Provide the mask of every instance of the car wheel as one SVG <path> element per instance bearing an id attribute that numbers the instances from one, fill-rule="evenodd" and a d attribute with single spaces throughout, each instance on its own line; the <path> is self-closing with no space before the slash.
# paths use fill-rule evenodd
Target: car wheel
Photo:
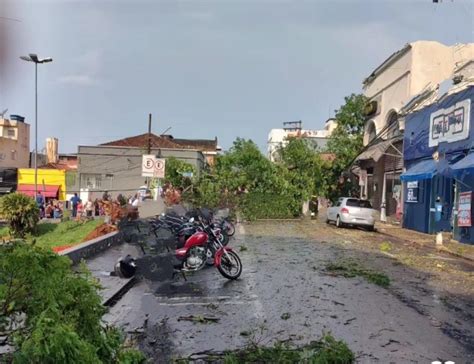
<path id="1" fill-rule="evenodd" d="M 326 224 L 330 224 L 330 222 L 329 218 L 326 218 Z"/>
<path id="2" fill-rule="evenodd" d="M 343 227 L 343 223 L 341 221 L 339 216 L 337 216 L 336 221 L 336 225 L 338 228 L 342 228 Z"/>
<path id="3" fill-rule="evenodd" d="M 375 228 L 373 224 L 372 226 L 370 226 L 366 229 L 369 229 L 367 230 L 372 232 L 375 231 Z"/>

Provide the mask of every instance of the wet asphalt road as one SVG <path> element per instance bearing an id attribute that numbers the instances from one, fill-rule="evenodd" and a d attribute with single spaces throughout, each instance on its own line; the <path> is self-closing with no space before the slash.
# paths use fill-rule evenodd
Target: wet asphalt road
<path id="1" fill-rule="evenodd" d="M 244 268 L 241 278 L 236 281 L 227 281 L 213 266 L 188 277 L 188 281 L 162 282 L 142 279 L 113 306 L 105 317 L 106 321 L 120 326 L 130 333 L 140 333 L 140 346 L 156 363 L 166 363 L 177 357 L 184 357 L 204 351 L 220 351 L 242 347 L 251 339 L 264 345 L 279 340 L 290 339 L 297 344 L 303 344 L 319 338 L 323 332 L 331 332 L 334 337 L 345 341 L 356 354 L 358 363 L 430 363 L 434 360 L 452 360 L 458 363 L 472 363 L 474 355 L 472 346 L 443 331 L 438 323 L 390 291 L 367 282 L 361 278 L 345 278 L 328 275 L 323 269 L 326 264 L 348 254 L 330 241 L 319 242 L 291 232 L 284 234 L 262 234 L 250 225 L 239 225 L 237 235 L 229 244 L 239 251 Z M 196 323 L 179 319 L 192 315 L 219 319 L 218 323 Z M 268 230 L 282 229 L 282 223 L 269 223 Z M 451 318 L 449 313 L 444 313 L 444 319 L 448 322 Z M 463 324 L 473 327 L 473 321 Z"/>

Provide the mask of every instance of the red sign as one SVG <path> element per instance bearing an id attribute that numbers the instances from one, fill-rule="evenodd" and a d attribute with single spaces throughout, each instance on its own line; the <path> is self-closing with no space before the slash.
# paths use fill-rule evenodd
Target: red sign
<path id="1" fill-rule="evenodd" d="M 471 210 L 472 192 L 470 191 L 468 192 L 462 192 L 459 194 L 458 211 L 458 226 L 461 227 L 470 227 L 472 226 L 471 217 Z"/>

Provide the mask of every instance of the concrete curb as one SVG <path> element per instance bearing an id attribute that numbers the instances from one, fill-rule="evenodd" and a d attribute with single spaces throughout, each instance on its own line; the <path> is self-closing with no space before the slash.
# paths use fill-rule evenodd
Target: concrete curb
<path id="1" fill-rule="evenodd" d="M 64 250 L 59 253 L 59 255 L 64 256 L 68 256 L 71 260 L 74 265 L 78 263 L 83 259 L 87 259 L 102 252 L 106 250 L 112 246 L 117 245 L 122 242 L 122 232 L 118 231 L 113 232 L 85 242 Z"/>
<path id="2" fill-rule="evenodd" d="M 407 238 L 400 237 L 394 234 L 391 234 L 385 231 L 383 232 L 378 229 L 376 230 L 377 233 L 385 236 L 403 240 L 403 241 L 413 243 L 421 247 L 427 247 L 433 249 L 433 251 L 437 251 L 436 247 L 434 244 L 434 236 L 433 239 L 433 246 L 427 246 L 426 244 L 420 243 L 415 240 L 405 239 Z M 466 260 L 470 262 L 474 262 L 474 259 L 468 256 L 463 255 L 455 252 L 443 246 L 443 247 L 438 250 L 448 254 L 453 256 L 459 258 Z"/>

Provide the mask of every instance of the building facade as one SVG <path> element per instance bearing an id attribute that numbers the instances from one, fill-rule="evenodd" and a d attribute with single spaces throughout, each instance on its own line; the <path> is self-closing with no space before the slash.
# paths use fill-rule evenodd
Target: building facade
<path id="1" fill-rule="evenodd" d="M 427 233 L 436 233 L 442 231 L 453 231 L 456 239 L 463 242 L 474 243 L 474 230 L 472 224 L 472 212 L 471 205 L 474 186 L 474 129 L 471 124 L 474 116 L 474 82 L 469 86 L 457 86 L 434 102 L 420 110 L 407 115 L 404 139 L 404 157 L 406 170 L 401 177 L 404 183 L 404 194 L 405 198 L 403 222 L 403 227 Z"/>
<path id="2" fill-rule="evenodd" d="M 11 115 L 10 119 L 0 118 L 0 168 L 25 168 L 29 167 L 30 155 L 30 125 L 24 122 L 24 118 L 17 115 Z"/>
<path id="3" fill-rule="evenodd" d="M 146 178 L 142 176 L 142 158 L 144 154 L 148 154 L 148 147 L 150 153 L 164 159 L 173 157 L 193 165 L 199 173 L 209 162 L 210 157 L 214 158 L 217 153 L 217 140 L 200 140 L 196 141 L 183 139 L 175 139 L 169 136 L 143 135 L 124 139 L 95 146 L 78 146 L 78 166 L 77 183 L 80 191 L 88 190 L 92 197 L 101 197 L 103 192 L 107 191 L 113 196 L 120 194 L 127 196 L 135 194 L 139 187 L 145 184 Z M 194 149 L 207 144 L 207 150 Z M 212 152 L 216 154 L 204 155 L 205 152 Z M 212 151 L 210 145 L 214 145 L 214 150 Z"/>
<path id="4" fill-rule="evenodd" d="M 66 170 L 39 168 L 37 171 L 37 183 L 38 189 L 45 197 L 50 198 L 57 199 L 62 201 L 66 200 Z M 35 196 L 35 170 L 32 168 L 25 168 L 23 169 L 18 169 L 18 184 L 17 191 L 26 195 L 33 197 Z"/>
<path id="5" fill-rule="evenodd" d="M 427 41 L 418 41 L 408 44 L 393 54 L 372 72 L 363 82 L 364 93 L 370 101 L 366 111 L 367 117 L 364 134 L 364 144 L 365 148 L 355 161 L 354 168 L 359 176 L 360 192 L 361 197 L 369 199 L 374 207 L 381 211 L 381 220 L 385 221 L 387 216 L 400 219 L 403 211 L 403 193 L 400 176 L 403 171 L 403 132 L 405 128 L 405 123 L 403 115 L 408 104 L 416 97 L 428 90 L 436 89 L 442 81 L 451 78 L 458 67 L 474 57 L 474 44 L 463 44 L 452 46 L 447 46 L 437 42 Z"/>
<path id="6" fill-rule="evenodd" d="M 324 150 L 331 133 L 336 129 L 337 125 L 335 119 L 328 119 L 325 123 L 323 130 L 314 130 L 302 129 L 302 121 L 292 122 L 284 122 L 284 128 L 280 129 L 272 129 L 269 133 L 267 143 L 267 156 L 273 163 L 279 159 L 278 152 L 279 149 L 287 144 L 289 138 L 300 138 L 308 140 L 312 146 L 320 150 Z"/>

